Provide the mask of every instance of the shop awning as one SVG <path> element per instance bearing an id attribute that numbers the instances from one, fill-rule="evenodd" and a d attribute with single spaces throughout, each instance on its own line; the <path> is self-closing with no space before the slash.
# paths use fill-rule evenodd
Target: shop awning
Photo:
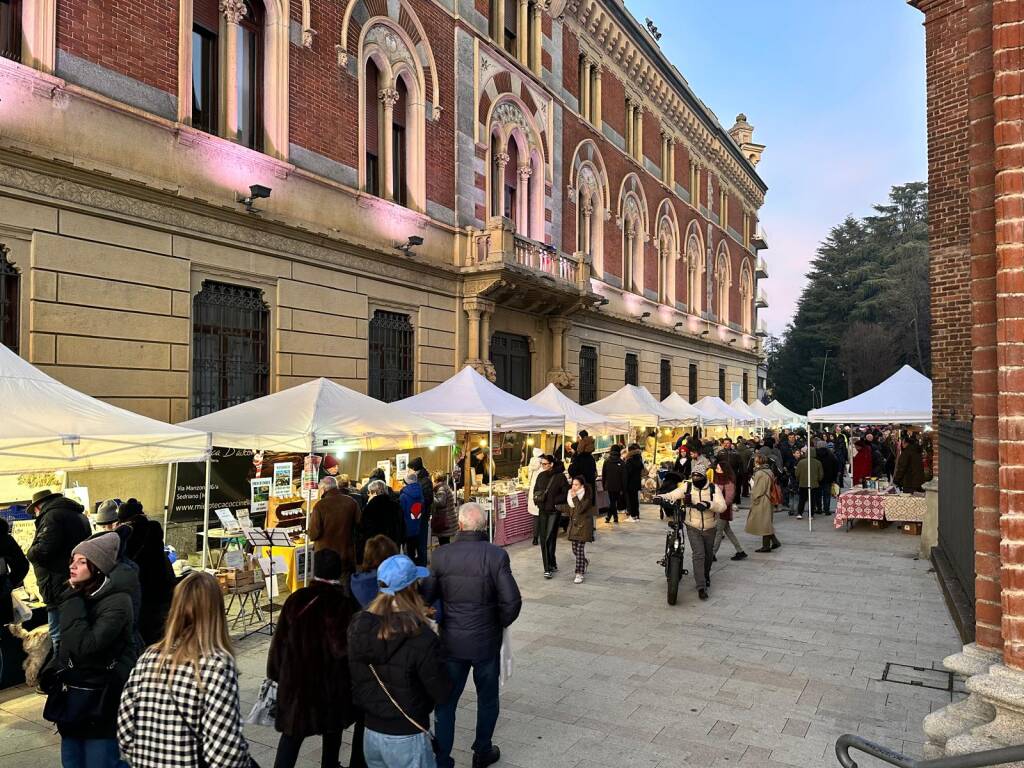
<path id="1" fill-rule="evenodd" d="M 629 430 L 629 423 L 625 420 L 619 420 L 596 412 L 573 401 L 553 383 L 527 401 L 548 410 L 564 414 L 566 434 L 577 435 L 582 428 L 595 436 L 626 434 Z"/>
<path id="2" fill-rule="evenodd" d="M 749 419 L 746 415 L 733 409 L 720 398 L 715 396 L 706 396 L 695 404 L 696 409 L 704 416 L 703 422 L 705 426 L 733 426 L 746 423 Z"/>
<path id="3" fill-rule="evenodd" d="M 31 365 L 5 346 L 0 347 L 0 475 L 63 470 L 77 471 L 204 460 L 208 449 L 208 436 L 201 431 L 165 423 L 117 407 L 79 392 L 57 381 Z"/>
<path id="4" fill-rule="evenodd" d="M 612 395 L 586 406 L 592 410 L 611 418 L 628 421 L 631 426 L 645 428 L 663 426 L 677 426 L 693 422 L 689 419 L 681 419 L 655 399 L 651 393 L 644 387 L 626 384 Z"/>
<path id="5" fill-rule="evenodd" d="M 549 432 L 564 433 L 566 416 L 505 392 L 467 365 L 451 378 L 431 389 L 398 402 L 402 408 L 453 430 L 485 432 L 490 431 Z"/>
<path id="6" fill-rule="evenodd" d="M 930 424 L 932 420 L 932 381 L 909 366 L 905 364 L 900 370 L 878 385 L 850 399 L 808 412 L 807 420 L 814 422 L 840 424 L 877 424 L 882 423 L 905 424 Z"/>
<path id="7" fill-rule="evenodd" d="M 181 426 L 213 433 L 213 444 L 217 446 L 286 452 L 307 453 L 312 449 L 319 452 L 386 450 L 437 446 L 454 444 L 454 434 L 450 429 L 421 417 L 398 405 L 384 403 L 323 377 L 297 386 L 185 422 Z"/>

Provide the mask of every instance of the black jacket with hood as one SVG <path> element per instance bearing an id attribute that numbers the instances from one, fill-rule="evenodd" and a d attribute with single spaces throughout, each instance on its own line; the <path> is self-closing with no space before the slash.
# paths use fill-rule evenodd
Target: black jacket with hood
<path id="1" fill-rule="evenodd" d="M 13 604 L 11 598 L 11 592 L 22 584 L 29 568 L 29 563 L 17 542 L 11 535 L 8 521 L 0 517 L 0 625 L 10 623 L 13 619 Z"/>
<path id="2" fill-rule="evenodd" d="M 395 636 L 383 641 L 379 636 L 381 622 L 377 615 L 364 610 L 354 617 L 348 629 L 348 656 L 352 685 L 353 703 L 363 712 L 365 728 L 388 735 L 412 735 L 421 732 L 402 715 L 388 697 L 388 693 L 408 716 L 429 731 L 430 716 L 436 707 L 447 699 L 451 686 L 438 638 L 430 628 L 423 624 L 415 634 Z M 370 669 L 371 664 L 388 692 L 383 690 Z"/>
<path id="3" fill-rule="evenodd" d="M 421 457 L 415 457 L 409 463 L 409 468 L 415 472 L 423 494 L 424 506 L 423 518 L 420 524 L 428 523 L 431 513 L 433 505 L 433 483 L 429 472 L 424 467 L 423 461 Z"/>
<path id="4" fill-rule="evenodd" d="M 41 502 L 40 513 L 35 519 L 36 532 L 33 541 L 26 554 L 27 558 L 32 564 L 41 596 L 47 607 L 57 607 L 69 578 L 69 569 L 72 549 L 91 535 L 91 528 L 88 520 L 83 513 L 84 507 L 72 499 L 57 494 Z"/>

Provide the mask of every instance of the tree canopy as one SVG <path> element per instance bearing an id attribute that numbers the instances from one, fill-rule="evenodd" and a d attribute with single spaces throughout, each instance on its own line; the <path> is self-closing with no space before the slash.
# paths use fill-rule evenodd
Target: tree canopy
<path id="1" fill-rule="evenodd" d="M 772 396 L 798 412 L 844 400 L 878 384 L 906 363 L 930 377 L 930 304 L 926 183 L 915 182 L 892 187 L 887 203 L 874 205 L 875 214 L 859 219 L 849 216 L 831 230 L 816 252 L 793 319 L 781 337 L 771 337 L 766 344 L 768 387 Z"/>

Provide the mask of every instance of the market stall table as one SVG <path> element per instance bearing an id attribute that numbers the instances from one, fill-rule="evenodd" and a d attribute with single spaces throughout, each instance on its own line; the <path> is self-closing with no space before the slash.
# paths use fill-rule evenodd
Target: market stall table
<path id="1" fill-rule="evenodd" d="M 923 520 L 926 509 L 925 497 L 906 494 L 891 494 L 865 489 L 856 489 L 842 494 L 838 498 L 834 521 L 834 527 L 839 528 L 850 521 L 856 519 L 880 521 L 919 522 Z"/>
<path id="2" fill-rule="evenodd" d="M 503 546 L 532 538 L 534 527 L 534 517 L 528 512 L 528 500 L 526 491 L 521 491 L 501 497 L 495 497 L 495 502 L 497 509 L 494 543 Z"/>

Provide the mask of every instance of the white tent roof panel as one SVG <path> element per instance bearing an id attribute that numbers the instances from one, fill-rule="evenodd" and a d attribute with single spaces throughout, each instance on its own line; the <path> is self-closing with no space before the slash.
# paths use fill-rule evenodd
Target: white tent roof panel
<path id="1" fill-rule="evenodd" d="M 627 433 L 629 429 L 628 421 L 615 419 L 596 412 L 578 404 L 569 398 L 557 388 L 552 382 L 542 391 L 527 401 L 548 410 L 563 414 L 566 420 L 565 429 L 567 434 L 577 434 L 582 428 L 595 435 L 614 435 Z"/>
<path id="2" fill-rule="evenodd" d="M 927 424 L 932 422 L 932 381 L 908 365 L 904 365 L 900 370 L 878 385 L 852 398 L 826 407 L 813 410 L 808 413 L 808 420 L 815 422 L 840 423 L 882 423 Z"/>
<path id="3" fill-rule="evenodd" d="M 671 411 L 658 402 L 645 387 L 631 385 L 625 385 L 611 395 L 587 406 L 592 410 L 612 418 L 628 421 L 632 426 L 641 427 L 674 426 L 693 422 L 688 419 L 681 419 Z"/>

